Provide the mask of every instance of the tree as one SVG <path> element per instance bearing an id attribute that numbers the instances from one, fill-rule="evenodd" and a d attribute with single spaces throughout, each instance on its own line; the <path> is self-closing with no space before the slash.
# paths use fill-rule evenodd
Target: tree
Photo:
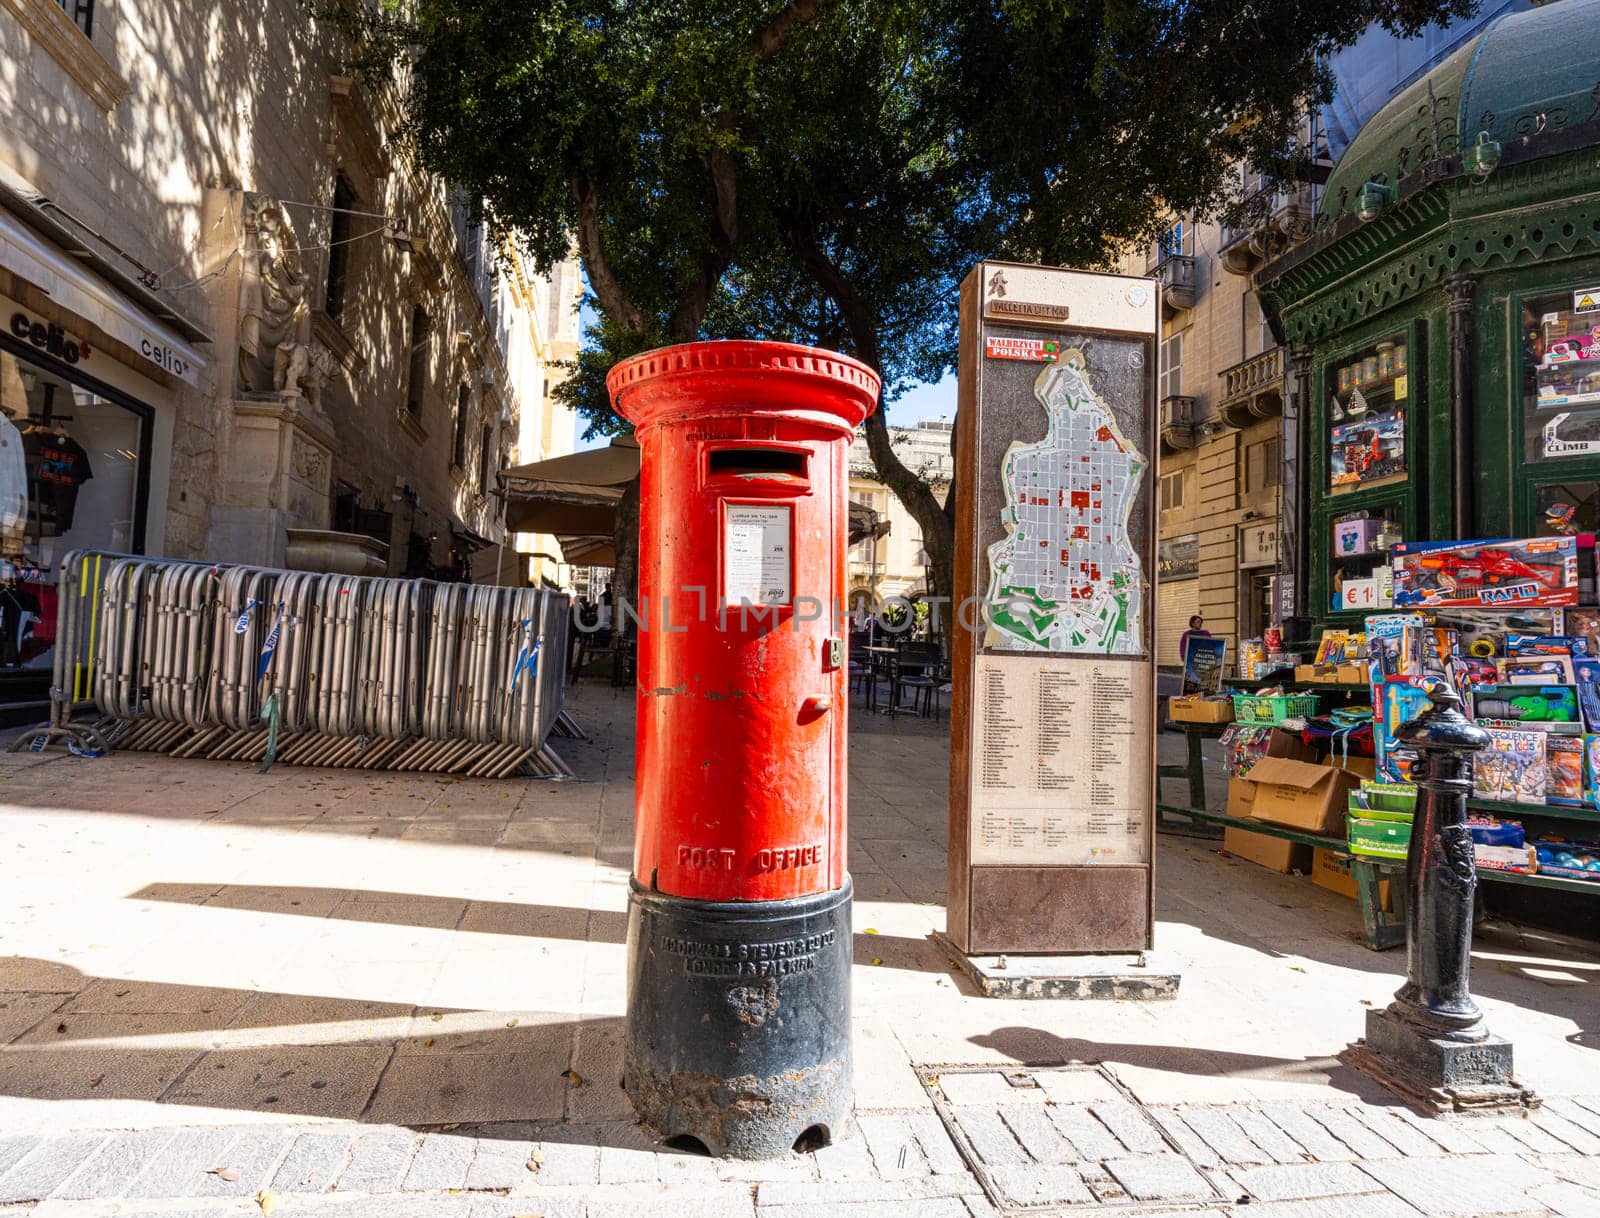
<path id="1" fill-rule="evenodd" d="M 1173 213 L 1217 211 L 1231 205 L 1241 159 L 1291 172 L 1294 132 L 1307 105 L 1327 95 L 1316 57 L 1352 41 L 1374 20 L 1404 32 L 1470 9 L 1470 0 L 1084 0 L 652 0 L 417 0 L 414 21 L 400 33 L 368 17 L 367 44 L 408 45 L 410 136 L 425 165 L 484 200 L 490 220 L 545 266 L 565 256 L 575 240 L 604 322 L 568 393 L 603 430 L 616 424 L 598 395 L 608 361 L 665 342 L 739 333 L 803 336 L 840 346 L 883 371 L 890 393 L 908 378 L 935 379 L 954 365 L 955 286 L 970 264 L 987 255 L 1083 266 L 1104 266 L 1127 242 L 1149 239 Z M 866 433 L 877 470 L 922 526 L 940 589 L 950 587 L 951 524 L 923 480 L 897 459 L 879 411 Z M 618 542 L 637 540 L 626 522 Z"/>

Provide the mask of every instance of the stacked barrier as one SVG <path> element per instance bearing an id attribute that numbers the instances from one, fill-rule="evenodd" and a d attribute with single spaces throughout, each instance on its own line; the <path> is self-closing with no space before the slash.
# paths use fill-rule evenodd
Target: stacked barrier
<path id="1" fill-rule="evenodd" d="M 582 736 L 562 707 L 570 606 L 565 595 L 533 587 L 489 587 L 290 571 L 75 551 L 61 562 L 51 721 L 12 746 L 39 749 L 57 739 L 77 753 L 112 747 L 223 759 L 506 777 L 522 773 L 571 774 L 547 743 L 552 734 Z"/>

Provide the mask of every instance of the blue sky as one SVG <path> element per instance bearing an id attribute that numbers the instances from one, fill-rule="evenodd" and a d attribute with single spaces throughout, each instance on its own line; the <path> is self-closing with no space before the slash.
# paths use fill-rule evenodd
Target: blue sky
<path id="1" fill-rule="evenodd" d="M 889 406 L 887 412 L 890 425 L 910 427 L 923 420 L 953 420 L 956 407 L 957 381 L 951 373 L 937 383 L 915 385 Z M 610 441 L 603 436 L 586 441 L 581 437 L 586 425 L 581 418 L 575 422 L 574 449 L 580 451 L 604 446 Z M 580 330 L 586 333 L 596 316 L 586 297 L 580 308 Z"/>

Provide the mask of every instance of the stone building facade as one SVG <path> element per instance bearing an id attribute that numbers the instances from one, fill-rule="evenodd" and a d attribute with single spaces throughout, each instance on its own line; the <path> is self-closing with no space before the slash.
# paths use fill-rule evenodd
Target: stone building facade
<path id="1" fill-rule="evenodd" d="M 556 575 L 553 560 L 516 561 L 516 552 L 558 554 L 553 539 L 506 537 L 495 475 L 501 467 L 570 451 L 573 420 L 550 401 L 560 361 L 576 352 L 579 281 L 575 263 L 539 277 L 512 250 L 493 248 L 469 201 L 412 164 L 398 145 L 397 97 L 342 75 L 339 42 L 298 0 L 198 6 L 178 0 L 0 0 L 0 109 L 11 117 L 0 134 L 0 304 L 5 307 L 0 404 L 15 431 L 71 440 L 85 455 L 76 513 L 52 515 L 30 466 L 21 539 L 0 557 L 47 587 L 61 553 L 82 547 L 273 564 L 300 562 L 354 562 L 381 573 L 511 580 Z M 305 535 L 328 531 L 351 535 L 344 543 Z"/>
<path id="2" fill-rule="evenodd" d="M 1228 640 L 1231 658 L 1241 638 L 1258 637 L 1272 622 L 1273 579 L 1281 571 L 1284 357 L 1263 319 L 1248 273 L 1260 261 L 1259 249 L 1298 239 L 1299 225 L 1310 221 L 1310 204 L 1274 193 L 1258 194 L 1260 214 L 1249 229 L 1236 230 L 1214 222 L 1177 221 L 1166 238 L 1127 260 L 1125 270 L 1159 277 L 1163 286 L 1160 377 L 1158 664 L 1179 664 L 1178 639 L 1193 614 L 1203 615 L 1207 630 Z"/>

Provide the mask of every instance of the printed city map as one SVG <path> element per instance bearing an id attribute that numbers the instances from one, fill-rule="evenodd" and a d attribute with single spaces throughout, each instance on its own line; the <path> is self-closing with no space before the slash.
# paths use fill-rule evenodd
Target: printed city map
<path id="1" fill-rule="evenodd" d="M 1001 516 L 1007 537 L 988 548 L 990 618 L 983 645 L 1001 649 L 1139 656 L 1145 654 L 1143 625 L 1145 574 L 1129 525 L 1150 463 L 1129 440 L 1091 381 L 1087 358 L 1079 348 L 1067 348 L 1037 375 L 1032 395 L 1048 416 L 1047 434 L 1038 443 L 1011 443 L 1000 468 L 1005 504 Z"/>

